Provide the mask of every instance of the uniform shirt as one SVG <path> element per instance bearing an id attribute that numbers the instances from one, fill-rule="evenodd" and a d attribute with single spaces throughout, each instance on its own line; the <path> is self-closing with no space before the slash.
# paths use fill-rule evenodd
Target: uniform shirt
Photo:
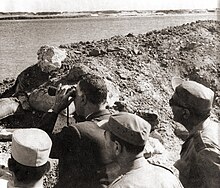
<path id="1" fill-rule="evenodd" d="M 220 150 L 219 146 L 220 140 L 219 142 L 220 136 L 220 127 L 218 123 L 211 121 L 209 118 L 197 126 L 195 128 L 189 135 L 188 139 L 185 142 L 182 147 L 181 154 L 180 152 L 181 158 L 175 164 L 175 166 L 179 171 L 181 181 L 184 187 L 189 188 L 193 188 L 197 187 L 202 188 L 220 188 Z"/>
<path id="2" fill-rule="evenodd" d="M 10 180 L 6 180 L 5 178 L 0 177 L 0 187 L 3 188 L 8 188 L 9 186 L 8 187 L 9 181 Z"/>
<path id="3" fill-rule="evenodd" d="M 12 187 L 13 180 L 11 172 L 9 171 L 7 167 L 3 168 L 0 168 L 0 188 L 8 188 Z"/>
<path id="4" fill-rule="evenodd" d="M 105 152 L 103 152 L 105 145 L 104 130 L 100 128 L 97 123 L 103 120 L 108 120 L 110 113 L 108 110 L 104 110 L 91 114 L 86 118 L 86 121 L 78 123 L 72 126 L 64 127 L 60 133 L 55 134 L 51 134 L 52 130 L 47 130 L 46 127 L 48 123 L 55 123 L 57 117 L 52 113 L 44 117 L 45 119 L 43 126 L 45 126 L 44 130 L 51 136 L 53 143 L 50 157 L 59 159 L 59 181 L 56 187 L 71 187 L 82 188 L 103 187 L 100 182 L 101 180 L 106 178 L 106 174 L 105 165 L 110 162 L 106 160 L 108 158 L 104 156 Z"/>
<path id="5" fill-rule="evenodd" d="M 139 158 L 132 162 L 134 163 L 133 164 L 132 169 L 126 173 L 118 177 L 108 188 L 183 188 L 180 182 L 177 177 L 176 177 L 168 170 L 160 166 L 156 166 L 149 163 L 148 162 L 144 157 Z"/>
<path id="6" fill-rule="evenodd" d="M 43 182 L 40 186 L 39 184 L 34 186 L 34 185 L 23 184 L 19 186 L 18 185 L 14 185 L 13 177 L 11 173 L 8 170 L 2 173 L 5 173 L 0 175 L 3 175 L 0 178 L 0 188 L 22 188 L 26 187 L 31 188 L 43 188 Z"/>

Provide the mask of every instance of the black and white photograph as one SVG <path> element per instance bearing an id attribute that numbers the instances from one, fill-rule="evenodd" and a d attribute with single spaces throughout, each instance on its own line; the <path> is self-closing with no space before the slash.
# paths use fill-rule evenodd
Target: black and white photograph
<path id="1" fill-rule="evenodd" d="M 1 0 L 0 5 L 0 188 L 196 188 L 220 188 L 220 39 L 220 0 L 214 0 L 76 0 Z"/>

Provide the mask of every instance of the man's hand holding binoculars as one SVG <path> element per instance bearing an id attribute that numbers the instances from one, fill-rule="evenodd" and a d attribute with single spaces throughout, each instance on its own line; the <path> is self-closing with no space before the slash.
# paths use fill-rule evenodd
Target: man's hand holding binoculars
<path id="1" fill-rule="evenodd" d="M 59 84 L 58 88 L 56 89 L 55 100 L 54 105 L 52 107 L 53 112 L 57 113 L 57 114 L 59 113 L 70 105 L 74 100 L 76 91 L 76 87 L 74 86 L 75 87 L 70 87 L 66 85 L 62 86 L 62 84 Z"/>

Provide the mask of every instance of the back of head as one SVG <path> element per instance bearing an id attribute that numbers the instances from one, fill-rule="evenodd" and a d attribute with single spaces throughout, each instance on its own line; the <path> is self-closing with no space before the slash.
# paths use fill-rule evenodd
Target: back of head
<path id="1" fill-rule="evenodd" d="M 45 173 L 48 169 L 48 162 L 50 151 L 52 146 L 52 142 L 50 138 L 47 134 L 47 133 L 39 129 L 35 128 L 31 128 L 29 129 L 21 129 L 14 131 L 13 135 L 12 136 L 12 145 L 11 152 L 12 158 L 9 162 L 9 169 L 13 171 L 18 181 L 30 182 L 39 180 Z"/>
<path id="2" fill-rule="evenodd" d="M 201 84 L 198 83 L 194 81 L 183 81 L 182 83 L 178 85 L 175 89 L 175 92 L 172 98 L 173 101 L 181 105 L 194 111 L 195 114 L 202 116 L 204 115 L 205 116 L 209 114 L 211 110 L 214 98 L 214 92 L 210 89 Z"/>
<path id="3" fill-rule="evenodd" d="M 98 105 L 106 102 L 107 98 L 107 94 L 108 92 L 106 84 L 104 80 L 104 79 L 99 76 L 92 74 L 88 74 L 84 76 L 83 76 L 81 80 L 79 81 L 79 85 L 80 89 L 86 96 L 88 101 L 89 101 L 94 104 L 96 104 Z"/>

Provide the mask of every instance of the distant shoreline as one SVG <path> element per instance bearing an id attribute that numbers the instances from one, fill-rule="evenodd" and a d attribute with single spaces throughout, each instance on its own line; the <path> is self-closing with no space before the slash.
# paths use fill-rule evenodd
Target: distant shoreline
<path id="1" fill-rule="evenodd" d="M 34 19 L 52 19 L 67 18 L 76 18 L 89 17 L 87 16 L 79 16 L 81 15 L 75 16 L 61 16 L 63 15 L 55 16 L 46 15 L 44 16 L 29 16 L 23 15 L 25 16 L 13 16 L 1 17 L 0 15 L 0 20 L 19 20 Z"/>
<path id="2" fill-rule="evenodd" d="M 207 14 L 218 14 L 218 10 L 181 10 L 171 10 L 161 11 L 157 10 L 159 11 L 112 11 L 92 12 L 86 12 L 72 13 L 66 12 L 68 13 L 54 12 L 50 12 L 30 13 L 21 12 L 15 13 L 4 13 L 0 12 L 0 20 L 19 20 L 38 19 L 52 19 L 73 18 L 79 18 L 100 17 L 100 18 L 107 17 L 143 17 L 162 16 L 183 15 Z"/>

